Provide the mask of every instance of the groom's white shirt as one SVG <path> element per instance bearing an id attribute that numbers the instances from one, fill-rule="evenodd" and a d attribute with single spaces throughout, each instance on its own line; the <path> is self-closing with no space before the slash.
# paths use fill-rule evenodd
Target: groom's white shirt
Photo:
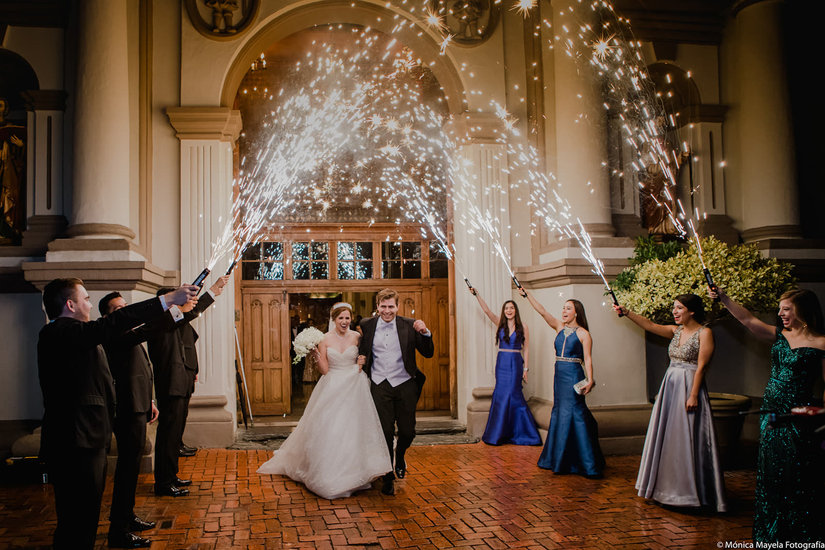
<path id="1" fill-rule="evenodd" d="M 372 346 L 373 358 L 373 363 L 371 371 L 371 378 L 374 383 L 379 384 L 388 379 L 390 386 L 395 387 L 411 378 L 404 366 L 401 348 L 396 325 L 396 317 L 389 323 L 378 317 Z"/>

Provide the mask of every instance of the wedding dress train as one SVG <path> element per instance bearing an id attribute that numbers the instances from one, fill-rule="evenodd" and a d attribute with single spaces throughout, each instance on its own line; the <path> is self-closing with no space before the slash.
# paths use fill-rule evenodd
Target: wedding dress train
<path id="1" fill-rule="evenodd" d="M 342 353 L 331 347 L 326 348 L 330 371 L 320 379 L 310 397 L 303 415 L 294 431 L 268 461 L 257 470 L 262 474 L 280 474 L 302 483 L 312 492 L 326 499 L 348 497 L 355 491 L 369 488 L 371 481 L 392 470 L 385 440 L 371 394 L 369 380 L 356 363 L 358 348 L 353 344 Z"/>

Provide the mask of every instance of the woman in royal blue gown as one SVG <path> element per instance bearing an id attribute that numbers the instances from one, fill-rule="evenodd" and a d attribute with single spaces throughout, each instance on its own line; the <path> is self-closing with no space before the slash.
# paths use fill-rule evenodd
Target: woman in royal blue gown
<path id="1" fill-rule="evenodd" d="M 540 445 L 541 441 L 536 424 L 522 393 L 522 381 L 527 379 L 529 352 L 529 328 L 522 322 L 515 302 L 508 300 L 503 304 L 501 315 L 497 317 L 474 288 L 470 288 L 487 317 L 497 326 L 496 341 L 498 352 L 495 369 L 496 382 L 487 424 L 481 440 L 488 444 L 497 445 L 508 443 L 519 445 Z"/>
<path id="2" fill-rule="evenodd" d="M 522 288 L 520 293 L 558 334 L 554 342 L 555 352 L 554 398 L 547 438 L 538 462 L 539 466 L 559 474 L 574 473 L 593 478 L 602 477 L 605 462 L 598 440 L 598 426 L 585 401 L 585 396 L 592 390 L 594 383 L 591 351 L 592 342 L 583 305 L 577 300 L 572 299 L 565 302 L 560 319 L 555 318 L 537 301 Z M 578 391 L 574 388 L 580 381 L 585 381 Z"/>

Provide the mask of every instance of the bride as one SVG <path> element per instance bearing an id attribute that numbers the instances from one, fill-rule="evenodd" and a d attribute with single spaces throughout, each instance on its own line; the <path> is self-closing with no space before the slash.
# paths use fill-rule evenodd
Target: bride
<path id="1" fill-rule="evenodd" d="M 385 440 L 370 391 L 370 382 L 357 360 L 360 334 L 349 329 L 352 318 L 352 307 L 346 303 L 336 303 L 331 310 L 330 329 L 314 353 L 322 376 L 311 395 L 303 415 L 295 429 L 271 458 L 257 470 L 262 474 L 282 474 L 302 483 L 315 494 L 327 499 L 347 497 L 357 490 L 368 489 L 373 479 L 392 471 Z"/>

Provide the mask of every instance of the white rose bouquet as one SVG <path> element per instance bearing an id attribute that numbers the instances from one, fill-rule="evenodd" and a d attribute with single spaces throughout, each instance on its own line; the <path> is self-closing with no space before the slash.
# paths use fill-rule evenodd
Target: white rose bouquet
<path id="1" fill-rule="evenodd" d="M 309 327 L 298 334 L 293 342 L 293 346 L 297 356 L 293 359 L 293 364 L 296 364 L 308 354 L 312 351 L 317 348 L 318 344 L 323 340 L 324 334 L 319 330 L 313 327 Z"/>

